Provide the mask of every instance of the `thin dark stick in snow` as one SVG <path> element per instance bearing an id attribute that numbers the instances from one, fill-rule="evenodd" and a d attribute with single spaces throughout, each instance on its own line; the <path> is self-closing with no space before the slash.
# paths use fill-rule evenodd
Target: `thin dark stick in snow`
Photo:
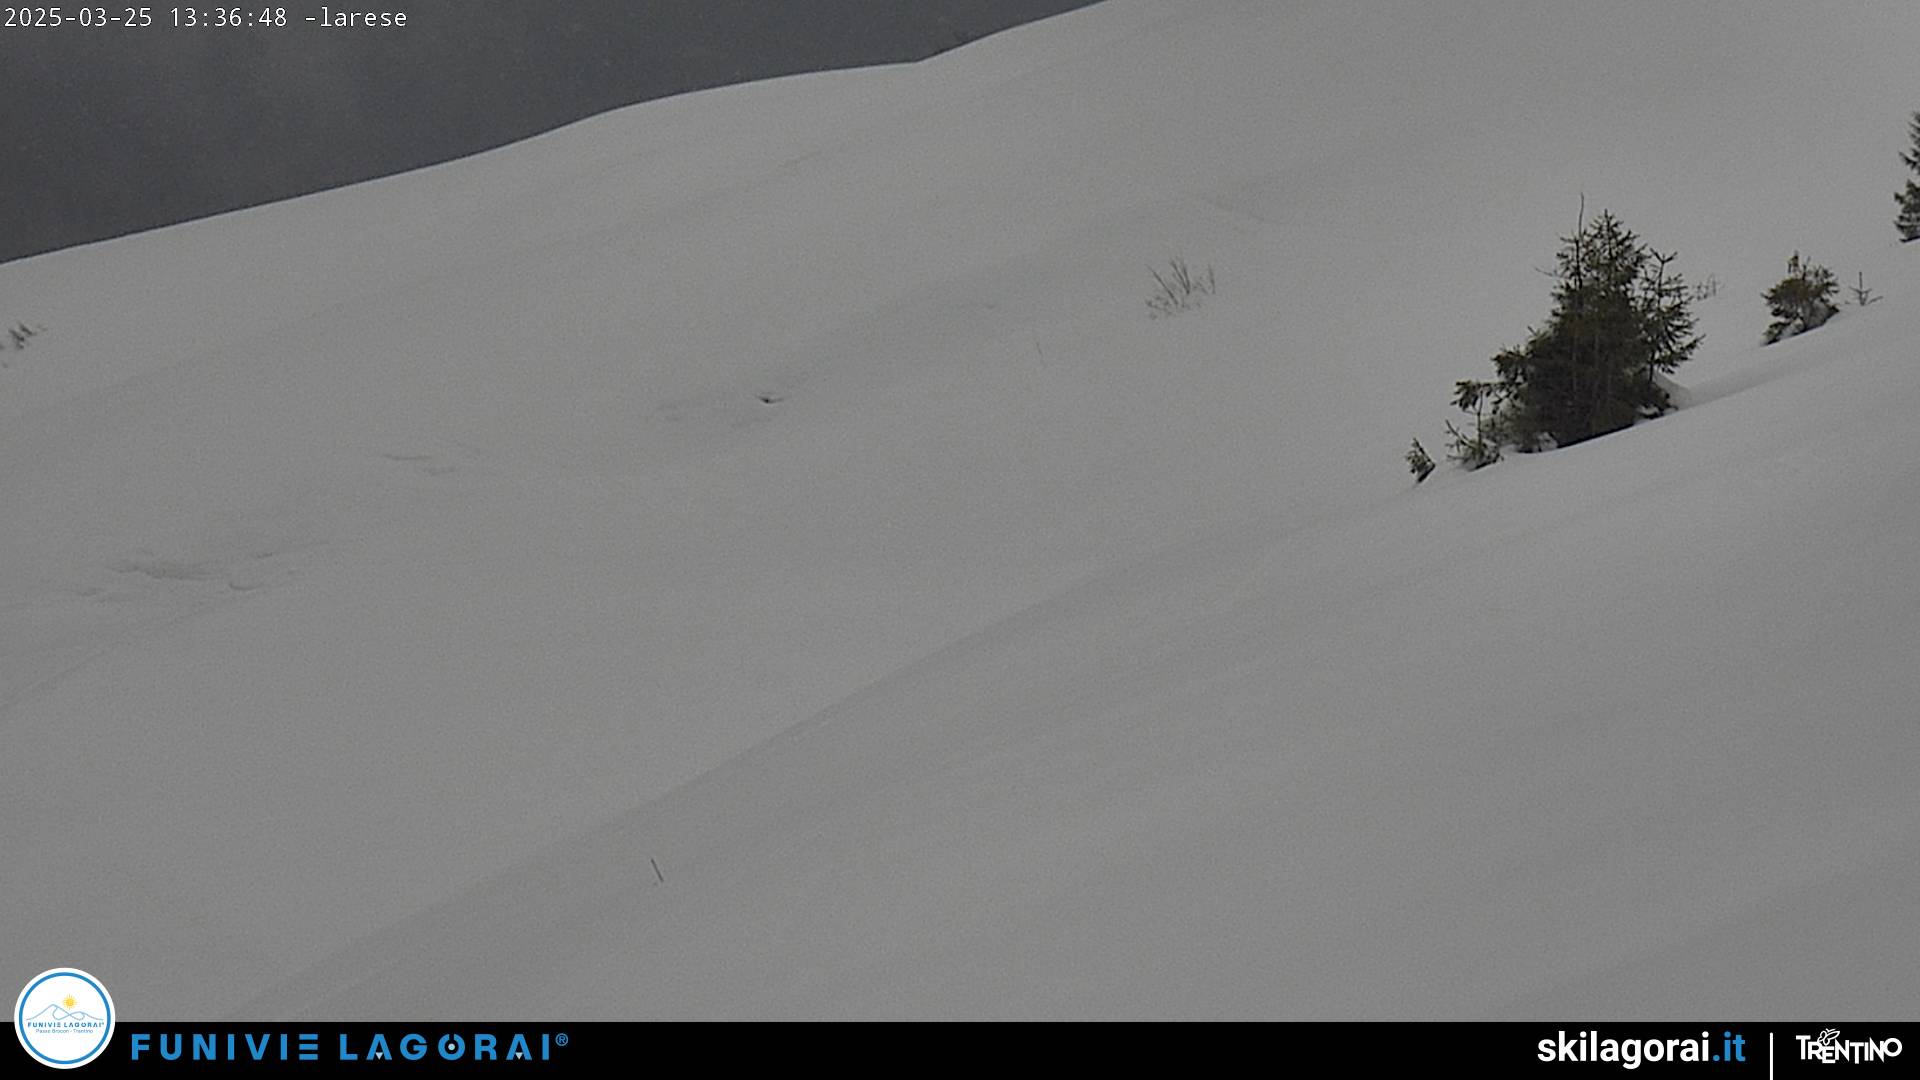
<path id="1" fill-rule="evenodd" d="M 656 873 L 659 883 L 664 883 L 664 877 L 660 870 L 655 859 L 650 858 L 649 861 Z"/>

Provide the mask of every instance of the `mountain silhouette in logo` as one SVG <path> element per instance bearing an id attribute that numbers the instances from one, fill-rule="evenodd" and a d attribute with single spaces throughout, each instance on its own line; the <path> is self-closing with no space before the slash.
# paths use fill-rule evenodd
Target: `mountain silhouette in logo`
<path id="1" fill-rule="evenodd" d="M 39 1012 L 23 1019 L 23 1023 L 42 1022 L 61 1022 L 72 1021 L 104 1023 L 104 1021 L 82 1011 L 69 1011 L 56 1004 L 50 1004 Z"/>

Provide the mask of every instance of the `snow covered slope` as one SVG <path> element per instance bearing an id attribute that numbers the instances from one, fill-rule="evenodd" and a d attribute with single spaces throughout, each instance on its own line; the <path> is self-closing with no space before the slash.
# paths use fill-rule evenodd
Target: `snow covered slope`
<path id="1" fill-rule="evenodd" d="M 130 1016 L 1203 1016 L 1912 1015 L 1920 906 L 1920 450 L 1920 254 L 1889 227 L 1905 115 L 1920 104 L 1920 21 L 1906 4 L 1628 3 L 1563 10 L 1516 2 L 1293 4 L 1113 1 L 911 66 L 783 80 L 638 106 L 462 163 L 0 268 L 0 317 L 48 328 L 0 371 L 0 979 L 76 963 L 105 978 Z M 1710 344 L 1682 375 L 1698 405 L 1624 434 L 1412 488 L 1398 453 L 1439 426 L 1448 389 L 1546 312 L 1544 266 L 1586 195 L 1722 289 L 1700 309 Z M 1759 295 L 1795 248 L 1889 298 L 1764 352 Z M 1149 268 L 1177 255 L 1216 269 L 1219 294 L 1199 313 L 1148 320 Z"/>

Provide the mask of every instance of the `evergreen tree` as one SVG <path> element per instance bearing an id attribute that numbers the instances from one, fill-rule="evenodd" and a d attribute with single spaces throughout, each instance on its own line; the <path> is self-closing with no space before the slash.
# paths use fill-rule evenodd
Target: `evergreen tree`
<path id="1" fill-rule="evenodd" d="M 1643 273 L 1639 286 L 1639 308 L 1643 316 L 1645 353 L 1642 365 L 1645 381 L 1638 396 L 1643 408 L 1652 408 L 1656 414 L 1672 408 L 1672 402 L 1658 383 L 1658 375 L 1671 375 L 1700 345 L 1690 304 L 1692 293 L 1681 275 L 1670 268 L 1678 253 L 1649 252 L 1650 274 Z"/>
<path id="2" fill-rule="evenodd" d="M 1416 437 L 1404 457 L 1417 483 L 1424 482 L 1436 468 L 1436 463 Z"/>
<path id="3" fill-rule="evenodd" d="M 1502 383 L 1460 379 L 1456 384 L 1455 407 L 1473 415 L 1474 427 L 1471 435 L 1462 432 L 1450 421 L 1446 426 L 1449 436 L 1448 457 L 1473 471 L 1500 460 L 1503 437 L 1502 417 L 1508 402 Z"/>
<path id="4" fill-rule="evenodd" d="M 1833 272 L 1823 266 L 1802 261 L 1796 251 L 1788 263 L 1788 275 L 1764 294 L 1775 319 L 1764 335 L 1765 343 L 1770 344 L 1822 326 L 1839 310 L 1833 300 L 1839 288 Z"/>
<path id="5" fill-rule="evenodd" d="M 1909 179 L 1904 192 L 1896 195 L 1899 212 L 1895 223 L 1904 242 L 1920 239 L 1920 184 Z M 1910 135 L 1914 149 L 1902 155 L 1903 162 L 1916 173 L 1920 175 L 1920 112 L 1916 112 L 1910 123 Z"/>
<path id="6" fill-rule="evenodd" d="M 1629 426 L 1638 417 L 1658 415 L 1672 406 L 1656 376 L 1674 371 L 1698 347 L 1685 279 L 1671 268 L 1675 255 L 1655 252 L 1607 211 L 1561 242 L 1553 294 L 1554 309 L 1544 326 L 1532 332 L 1525 347 L 1504 350 L 1493 358 L 1499 380 L 1491 384 L 1461 384 L 1454 404 L 1470 412 L 1491 403 L 1491 416 L 1477 417 L 1476 438 L 1467 444 L 1480 457 L 1488 440 L 1527 451 L 1572 444 Z"/>

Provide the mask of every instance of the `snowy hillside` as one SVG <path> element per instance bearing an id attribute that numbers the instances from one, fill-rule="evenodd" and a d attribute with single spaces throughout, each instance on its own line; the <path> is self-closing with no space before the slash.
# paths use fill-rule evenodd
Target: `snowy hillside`
<path id="1" fill-rule="evenodd" d="M 1905 119 L 1920 103 L 1920 19 L 1906 3 L 1296 3 L 1114 0 L 910 66 L 785 79 L 647 104 L 445 167 L 0 267 L 0 321 L 45 327 L 0 374 L 0 981 L 71 963 L 102 977 L 128 1016 L 366 1017 L 1903 1015 L 1920 1010 L 1920 558 L 1920 251 L 1890 227 Z M 1721 290 L 1698 307 L 1708 344 L 1679 375 L 1695 405 L 1622 434 L 1414 487 L 1398 457 L 1415 434 L 1435 445 L 1450 388 L 1547 313 L 1545 267 L 1584 194 Z M 1796 249 L 1888 298 L 1764 351 L 1760 296 Z M 1215 270 L 1219 292 L 1197 313 L 1149 319 L 1150 269 L 1178 256 Z"/>

